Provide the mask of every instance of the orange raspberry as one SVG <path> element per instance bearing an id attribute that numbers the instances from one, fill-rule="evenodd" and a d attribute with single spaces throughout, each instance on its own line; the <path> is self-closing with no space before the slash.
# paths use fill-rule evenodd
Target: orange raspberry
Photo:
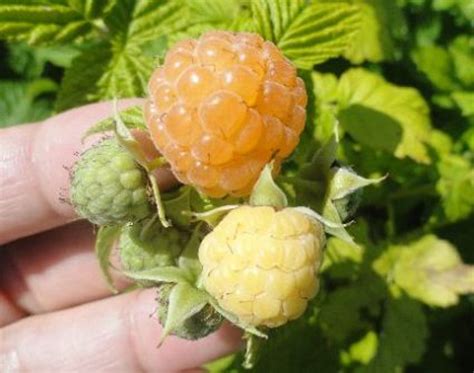
<path id="1" fill-rule="evenodd" d="M 169 162 L 176 177 L 184 184 L 191 184 L 206 195 L 213 197 L 222 197 L 226 195 L 244 196 L 249 194 L 263 167 L 273 158 L 277 169 L 282 160 L 292 152 L 297 144 L 305 123 L 307 98 L 304 83 L 297 75 L 295 66 L 283 56 L 280 50 L 272 43 L 264 40 L 255 33 L 207 32 L 197 40 L 187 40 L 177 43 L 167 54 L 164 64 L 155 70 L 149 82 L 149 99 L 145 108 L 146 121 L 155 145 Z"/>

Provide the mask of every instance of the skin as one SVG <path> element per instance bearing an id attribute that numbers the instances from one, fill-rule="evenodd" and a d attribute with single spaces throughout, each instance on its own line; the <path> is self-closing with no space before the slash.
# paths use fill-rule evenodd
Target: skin
<path id="1" fill-rule="evenodd" d="M 201 365 L 239 349 L 241 336 L 239 331 L 227 324 L 208 337 L 192 342 L 169 336 L 160 348 L 156 348 L 162 329 L 154 315 L 156 308 L 155 289 L 140 290 L 112 296 L 103 279 L 93 251 L 94 239 L 93 226 L 77 219 L 71 206 L 63 200 L 68 197 L 69 171 L 80 153 L 101 138 L 96 136 L 81 143 L 81 137 L 86 129 L 98 121 L 111 115 L 112 103 L 99 103 L 72 110 L 53 117 L 41 123 L 31 124 L 0 130 L 0 371 L 116 371 L 125 372 L 156 371 L 160 372 L 201 371 Z M 176 182 L 167 170 L 158 170 L 157 175 L 161 188 L 168 188 Z M 120 109 L 142 102 L 138 100 L 125 100 L 120 102 Z M 123 279 L 117 279 L 120 287 L 126 285 Z"/>

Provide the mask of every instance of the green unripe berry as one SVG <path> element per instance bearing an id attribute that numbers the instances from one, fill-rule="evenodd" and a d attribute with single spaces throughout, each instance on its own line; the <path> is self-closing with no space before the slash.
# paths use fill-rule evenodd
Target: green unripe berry
<path id="1" fill-rule="evenodd" d="M 146 228 L 146 222 L 126 225 L 122 230 L 119 243 L 122 264 L 125 269 L 131 271 L 139 271 L 156 267 L 176 265 L 176 259 L 183 249 L 189 237 L 187 233 L 179 231 L 175 228 L 165 228 L 158 222 Z"/>
<path id="2" fill-rule="evenodd" d="M 148 216 L 152 210 L 147 191 L 147 179 L 145 170 L 136 162 L 131 154 L 117 142 L 116 138 L 108 138 L 83 153 L 73 169 L 70 197 L 78 215 L 98 225 L 120 224 L 137 221 Z"/>

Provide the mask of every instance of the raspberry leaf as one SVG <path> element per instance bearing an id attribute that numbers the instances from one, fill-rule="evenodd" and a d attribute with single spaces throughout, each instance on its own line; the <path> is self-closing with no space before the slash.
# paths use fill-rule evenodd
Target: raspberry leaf
<path id="1" fill-rule="evenodd" d="M 246 31 L 254 31 L 249 12 L 245 3 L 239 0 L 214 0 L 210 1 L 196 0 L 186 0 L 183 10 L 187 19 L 187 24 L 184 29 L 173 34 L 168 35 L 170 45 L 180 40 L 197 37 L 206 31 L 215 30 Z"/>
<path id="2" fill-rule="evenodd" d="M 355 2 L 347 0 L 342 0 L 342 2 L 357 5 L 360 9 L 361 22 L 360 23 L 360 29 L 357 33 L 344 54 L 352 63 L 358 64 L 364 61 L 378 62 L 388 60 L 393 60 L 396 56 L 399 46 L 397 41 L 406 36 L 407 28 L 401 9 L 396 3 L 390 0 L 364 0 Z M 333 0 L 325 0 L 325 2 L 335 3 Z"/>
<path id="3" fill-rule="evenodd" d="M 431 129 L 429 110 L 426 102 L 417 90 L 413 88 L 400 87 L 387 82 L 381 77 L 369 71 L 359 68 L 347 70 L 339 79 L 336 96 L 332 95 L 328 97 L 317 95 L 317 106 L 321 106 L 324 102 L 337 106 L 337 117 L 343 129 L 353 138 L 361 144 L 393 154 L 399 158 L 408 157 L 420 163 L 430 163 L 427 146 Z M 320 83 L 326 82 L 318 73 L 314 73 L 314 79 Z M 367 136 L 368 132 L 372 136 Z"/>
<path id="4" fill-rule="evenodd" d="M 73 61 L 71 68 L 67 70 L 61 86 L 61 90 L 56 105 L 58 111 L 62 111 L 88 102 L 106 99 L 143 96 L 146 90 L 146 83 L 155 64 L 154 57 L 141 52 L 145 46 L 163 36 L 176 32 L 184 27 L 188 19 L 183 10 L 183 1 L 159 2 L 151 0 L 126 0 L 114 2 L 113 6 L 105 12 L 103 19 L 104 23 L 103 40 L 100 44 L 96 44 L 84 49 L 83 53 Z"/>
<path id="5" fill-rule="evenodd" d="M 386 304 L 386 311 L 382 323 L 382 328 L 383 332 L 379 334 L 377 352 L 368 365 L 361 367 L 359 371 L 364 373 L 379 372 L 390 372 L 401 371 L 407 365 L 417 363 L 422 357 L 425 350 L 425 345 L 428 334 L 426 317 L 422 309 L 421 304 L 406 297 L 395 299 L 389 298 Z"/>
<path id="6" fill-rule="evenodd" d="M 52 111 L 51 104 L 46 100 L 42 100 L 40 96 L 43 94 L 54 93 L 58 88 L 55 82 L 48 79 L 38 79 L 30 82 L 0 81 L 0 128 L 9 125 L 39 121 L 46 118 Z"/>
<path id="7" fill-rule="evenodd" d="M 284 54 L 300 68 L 310 70 L 316 64 L 321 63 L 330 58 L 341 55 L 347 48 L 350 41 L 359 28 L 359 8 L 350 4 L 340 3 L 326 3 L 316 2 L 307 5 L 305 1 L 265 0 L 254 0 L 252 4 L 252 11 L 257 30 L 266 38 L 273 41 L 283 50 Z"/>
<path id="8" fill-rule="evenodd" d="M 55 105 L 56 110 L 60 112 L 74 107 L 79 106 L 95 101 L 99 100 L 98 86 L 98 82 L 107 70 L 113 54 L 110 44 L 106 42 L 101 42 L 90 47 L 84 49 L 81 54 L 74 59 L 70 67 L 66 70 L 61 82 L 60 88 Z"/>
<path id="9" fill-rule="evenodd" d="M 474 169 L 472 163 L 466 157 L 462 157 L 457 155 L 451 154 L 441 157 L 437 167 L 440 177 L 436 185 L 436 190 L 442 198 L 441 202 L 443 213 L 447 220 L 452 222 L 467 218 L 474 210 Z"/>
<path id="10" fill-rule="evenodd" d="M 25 41 L 32 45 L 47 44 L 60 44 L 72 42 L 85 38 L 94 33 L 94 29 L 98 27 L 94 22 L 93 18 L 100 15 L 105 6 L 110 3 L 107 1 L 103 1 L 101 6 L 97 7 L 99 1 L 92 1 L 84 2 L 83 6 L 79 6 L 78 2 L 61 3 L 55 2 L 17 0 L 19 1 L 2 1 L 0 4 L 0 38 L 10 40 L 21 41 Z"/>
<path id="11" fill-rule="evenodd" d="M 389 279 L 399 288 L 403 290 L 412 297 L 432 306 L 447 307 L 458 303 L 460 295 L 474 292 L 474 266 L 464 264 L 456 250 L 451 244 L 432 235 L 428 235 L 406 245 L 396 245 L 392 246 L 374 262 L 373 266 L 379 274 Z"/>
<path id="12" fill-rule="evenodd" d="M 107 284 L 112 292 L 116 293 L 119 291 L 114 286 L 112 277 L 110 273 L 110 263 L 109 259 L 115 242 L 118 238 L 121 230 L 121 226 L 101 226 L 97 232 L 95 245 L 95 249 L 96 255 L 99 261 L 99 264 Z"/>

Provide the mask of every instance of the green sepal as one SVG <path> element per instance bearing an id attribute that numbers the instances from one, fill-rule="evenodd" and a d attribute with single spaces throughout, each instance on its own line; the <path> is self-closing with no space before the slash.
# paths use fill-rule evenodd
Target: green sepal
<path id="1" fill-rule="evenodd" d="M 336 155 L 338 144 L 337 137 L 335 133 L 315 154 L 310 162 L 301 168 L 299 175 L 302 178 L 306 180 L 319 181 L 323 181 L 327 180 L 330 168 L 336 159 Z"/>
<path id="2" fill-rule="evenodd" d="M 185 282 L 181 282 L 174 286 L 169 295 L 169 303 L 167 316 L 160 340 L 159 345 L 161 345 L 166 337 L 176 329 L 180 327 L 186 320 L 196 314 L 204 308 L 208 302 L 209 296 L 203 291 L 197 289 Z"/>
<path id="3" fill-rule="evenodd" d="M 331 199 L 327 199 L 323 208 L 323 214 L 324 218 L 329 220 L 335 223 L 339 223 L 341 225 L 338 227 L 331 227 L 326 225 L 325 228 L 326 233 L 327 233 L 343 240 L 346 242 L 353 244 L 354 242 L 353 237 L 347 232 L 337 209 L 335 205 Z"/>
<path id="4" fill-rule="evenodd" d="M 199 260 L 198 255 L 199 247 L 201 242 L 205 235 L 203 228 L 203 224 L 198 224 L 195 228 L 193 232 L 191 237 L 187 243 L 186 246 L 181 254 L 178 259 L 178 263 L 179 267 L 189 273 L 192 273 L 196 280 L 202 272 L 202 266 Z"/>
<path id="5" fill-rule="evenodd" d="M 363 188 L 367 186 L 377 184 L 384 180 L 386 176 L 381 178 L 373 179 L 368 179 L 356 174 L 350 167 L 333 167 L 331 170 L 329 179 L 328 196 L 336 207 L 342 222 L 353 216 L 362 201 Z"/>
<path id="6" fill-rule="evenodd" d="M 170 198 L 167 194 L 162 195 L 162 202 L 168 218 L 172 221 L 173 224 L 178 226 L 185 227 L 189 226 L 191 223 L 191 187 L 187 186 L 183 186 L 178 190 L 177 195 L 175 192 Z"/>
<path id="7" fill-rule="evenodd" d="M 272 173 L 273 167 L 273 162 L 266 165 L 263 169 L 254 187 L 250 196 L 249 201 L 250 205 L 257 206 L 271 206 L 280 209 L 288 206 L 288 201 L 286 195 L 278 186 L 273 179 Z"/>
<path id="8" fill-rule="evenodd" d="M 160 192 L 159 188 L 158 183 L 155 176 L 149 172 L 148 176 L 152 189 L 154 199 L 157 209 L 157 211 L 158 217 L 162 225 L 167 228 L 172 226 L 170 225 L 172 225 L 170 221 L 166 219 L 165 211 Z"/>
<path id="9" fill-rule="evenodd" d="M 121 115 L 118 111 L 117 106 L 117 101 L 116 98 L 113 102 L 114 117 L 114 131 L 117 139 L 122 146 L 130 152 L 138 163 L 144 168 L 148 171 L 150 171 L 149 162 L 139 142 L 135 139 L 130 130 L 125 124 L 122 119 Z"/>
<path id="10" fill-rule="evenodd" d="M 194 212 L 189 214 L 193 220 L 206 222 L 210 227 L 215 227 L 229 211 L 235 209 L 241 205 L 226 205 L 224 206 L 218 207 L 211 210 L 199 213 Z"/>
<path id="11" fill-rule="evenodd" d="M 243 337 L 246 341 L 246 348 L 244 358 L 242 365 L 244 369 L 251 369 L 254 367 L 261 355 L 263 344 L 266 340 L 249 333 L 245 333 Z"/>
<path id="12" fill-rule="evenodd" d="M 114 285 L 112 277 L 110 271 L 110 261 L 109 261 L 113 246 L 119 235 L 121 230 L 121 226 L 116 225 L 114 226 L 103 226 L 99 227 L 96 237 L 95 246 L 95 252 L 98 259 L 101 270 L 104 277 L 108 286 L 114 294 L 119 292 Z"/>
<path id="13" fill-rule="evenodd" d="M 214 298 L 210 297 L 209 302 L 214 308 L 218 312 L 226 319 L 238 327 L 242 329 L 246 332 L 253 335 L 261 338 L 268 339 L 267 335 L 255 327 L 248 325 L 244 324 L 239 320 L 237 316 L 223 309 Z"/>
<path id="14" fill-rule="evenodd" d="M 149 281 L 157 283 L 165 282 L 166 283 L 173 283 L 192 282 L 193 279 L 189 271 L 175 266 L 165 266 L 163 267 L 157 267 L 141 271 L 123 271 L 122 273 L 126 276 L 134 280 L 139 281 Z"/>
<path id="15" fill-rule="evenodd" d="M 120 111 L 120 116 L 125 126 L 130 129 L 137 129 L 146 130 L 146 126 L 143 115 L 143 109 L 142 105 L 136 105 Z M 82 138 L 82 141 L 93 135 L 110 131 L 114 131 L 115 127 L 115 121 L 114 116 L 112 116 L 98 122 L 89 128 L 84 134 Z"/>
<path id="16" fill-rule="evenodd" d="M 351 223 L 349 223 L 345 224 L 341 222 L 338 216 L 332 220 L 326 218 L 326 217 L 319 214 L 313 210 L 307 207 L 298 206 L 293 208 L 292 209 L 297 211 L 310 217 L 318 221 L 324 225 L 326 229 L 331 228 L 335 229 L 342 228 L 343 228 Z"/>
<path id="17" fill-rule="evenodd" d="M 334 201 L 335 200 L 341 199 L 357 191 L 357 190 L 367 186 L 377 184 L 384 180 L 386 176 L 380 178 L 374 179 L 368 179 L 356 174 L 355 172 L 352 172 L 349 168 L 342 167 L 338 168 L 332 168 L 330 171 L 330 178 L 328 192 L 329 197 Z"/>
<path id="18" fill-rule="evenodd" d="M 343 218 L 346 214 L 346 211 L 339 211 L 336 205 L 337 201 L 341 200 L 356 192 L 364 187 L 379 183 L 385 179 L 385 177 L 374 179 L 368 179 L 360 176 L 350 170 L 350 169 L 341 167 L 339 168 L 334 167 L 330 169 L 328 176 L 326 196 L 323 204 L 322 215 L 327 219 L 336 223 L 341 223 L 341 226 L 337 227 L 326 226 L 326 232 L 349 243 L 354 243 L 353 239 L 342 224 Z"/>

